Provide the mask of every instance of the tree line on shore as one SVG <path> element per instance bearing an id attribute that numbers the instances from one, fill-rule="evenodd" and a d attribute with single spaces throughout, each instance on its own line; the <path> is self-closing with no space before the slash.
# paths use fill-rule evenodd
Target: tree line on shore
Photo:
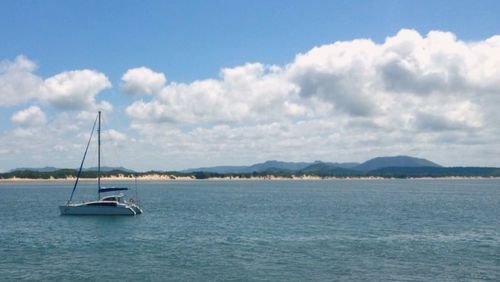
<path id="1" fill-rule="evenodd" d="M 132 177 L 130 178 L 151 175 L 169 176 L 173 178 L 182 177 L 188 177 L 196 179 L 221 178 L 265 178 L 274 177 L 285 178 L 304 177 L 335 178 L 358 178 L 369 177 L 392 178 L 421 178 L 428 177 L 432 178 L 447 177 L 500 177 L 500 168 L 488 167 L 389 167 L 367 171 L 362 171 L 342 168 L 318 167 L 317 169 L 297 170 L 269 169 L 262 171 L 256 171 L 249 173 L 222 173 L 202 171 L 185 172 L 171 171 L 158 171 L 136 172 L 121 170 L 113 170 L 101 172 L 101 177 L 111 177 L 115 176 Z M 0 179 L 10 179 L 14 178 L 31 179 L 57 179 L 76 178 L 78 171 L 74 169 L 59 169 L 52 171 L 16 170 L 4 173 L 0 173 Z M 97 171 L 82 171 L 80 177 L 83 178 L 97 178 Z"/>

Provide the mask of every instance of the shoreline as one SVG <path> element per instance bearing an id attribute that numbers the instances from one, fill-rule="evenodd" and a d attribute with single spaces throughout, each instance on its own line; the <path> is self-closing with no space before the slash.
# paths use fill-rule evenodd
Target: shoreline
<path id="1" fill-rule="evenodd" d="M 121 176 L 102 177 L 100 181 L 109 182 L 117 181 L 124 182 L 134 181 L 143 182 L 164 182 L 187 181 L 287 181 L 316 181 L 323 180 L 327 181 L 346 180 L 393 180 L 397 179 L 402 180 L 444 180 L 491 179 L 500 179 L 500 177 L 470 177 L 458 176 L 436 177 L 417 177 L 399 178 L 369 177 L 327 177 L 311 176 L 289 177 L 270 176 L 258 177 L 251 177 L 247 178 L 243 177 L 214 177 L 202 179 L 198 179 L 193 176 L 184 176 L 182 177 L 170 175 L 146 175 L 135 178 L 119 175 Z M 73 177 L 61 178 L 20 178 L 15 177 L 11 178 L 0 179 L 0 183 L 46 182 L 73 182 L 77 179 Z M 80 178 L 79 182 L 93 182 L 97 181 L 97 178 Z"/>

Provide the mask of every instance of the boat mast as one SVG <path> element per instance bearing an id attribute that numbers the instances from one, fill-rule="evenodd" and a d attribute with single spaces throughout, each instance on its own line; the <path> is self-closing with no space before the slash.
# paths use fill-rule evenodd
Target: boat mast
<path id="1" fill-rule="evenodd" d="M 100 178 L 100 151 L 101 141 L 100 137 L 101 131 L 101 111 L 98 111 L 98 166 L 97 170 L 98 186 L 98 199 L 100 199 L 100 191 L 101 187 Z"/>

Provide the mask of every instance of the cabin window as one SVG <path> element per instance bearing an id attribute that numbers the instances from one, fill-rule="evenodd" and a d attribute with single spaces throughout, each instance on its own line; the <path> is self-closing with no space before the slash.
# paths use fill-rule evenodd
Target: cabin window
<path id="1" fill-rule="evenodd" d="M 90 203 L 86 205 L 93 206 L 116 206 L 116 203 L 112 202 L 96 202 L 94 203 Z"/>

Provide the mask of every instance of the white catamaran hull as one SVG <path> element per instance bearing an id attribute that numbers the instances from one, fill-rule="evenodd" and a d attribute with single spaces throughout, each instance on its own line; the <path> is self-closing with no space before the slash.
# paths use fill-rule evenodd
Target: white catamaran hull
<path id="1" fill-rule="evenodd" d="M 134 215 L 138 214 L 133 208 L 125 205 L 121 206 L 90 206 L 83 204 L 81 205 L 69 205 L 59 206 L 60 211 L 62 215 Z"/>
<path id="2" fill-rule="evenodd" d="M 131 205 L 131 207 L 136 213 L 137 214 L 142 214 L 143 212 L 141 208 L 134 204 L 135 205 Z"/>

